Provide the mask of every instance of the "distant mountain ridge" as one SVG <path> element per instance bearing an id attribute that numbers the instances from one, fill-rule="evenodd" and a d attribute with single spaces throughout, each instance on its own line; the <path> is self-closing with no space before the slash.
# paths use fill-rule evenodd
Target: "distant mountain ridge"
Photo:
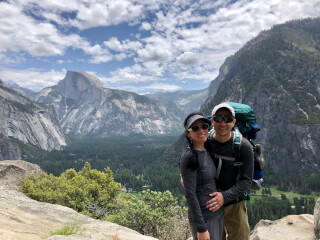
<path id="1" fill-rule="evenodd" d="M 103 84 L 99 79 L 88 73 L 77 71 L 68 71 L 65 78 L 59 82 L 56 86 L 44 89 L 36 96 L 35 100 L 44 104 L 52 104 L 55 108 L 58 114 L 61 125 L 65 133 L 70 133 L 78 135 L 93 135 L 102 137 L 119 136 L 126 136 L 132 133 L 155 134 L 164 134 L 181 129 L 181 119 L 172 111 L 168 111 L 164 105 L 159 102 L 131 92 L 105 88 Z"/>
<path id="2" fill-rule="evenodd" d="M 33 100 L 36 94 L 35 92 L 29 89 L 25 88 L 22 87 L 15 83 L 6 83 L 6 85 L 20 94 L 32 100 Z"/>
<path id="3" fill-rule="evenodd" d="M 186 115 L 192 112 L 199 111 L 201 106 L 204 102 L 208 96 L 209 91 L 208 88 L 204 88 L 206 89 L 198 90 L 193 90 L 187 91 L 183 90 L 172 92 L 162 91 L 150 94 L 146 94 L 145 96 L 158 100 L 163 103 L 169 106 L 173 104 L 177 106 L 181 111 L 181 118 L 184 119 Z"/>

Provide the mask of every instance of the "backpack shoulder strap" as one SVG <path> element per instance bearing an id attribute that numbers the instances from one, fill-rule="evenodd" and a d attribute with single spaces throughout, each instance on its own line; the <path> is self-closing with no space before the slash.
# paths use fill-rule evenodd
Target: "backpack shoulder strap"
<path id="1" fill-rule="evenodd" d="M 232 148 L 234 159 L 235 157 L 235 161 L 234 165 L 237 166 L 239 166 L 243 164 L 243 163 L 239 161 L 240 155 L 240 150 L 242 138 L 242 135 L 237 127 L 235 127 L 233 137 L 233 144 Z"/>
<path id="2" fill-rule="evenodd" d="M 242 136 L 240 132 L 236 127 L 235 130 L 233 134 L 232 157 L 223 156 L 221 155 L 215 154 L 215 158 L 219 159 L 219 162 L 217 168 L 216 179 L 218 179 L 221 171 L 222 164 L 222 160 L 224 160 L 233 161 L 233 165 L 236 166 L 241 166 L 243 163 L 239 161 L 240 152 L 240 148 L 242 139 Z"/>

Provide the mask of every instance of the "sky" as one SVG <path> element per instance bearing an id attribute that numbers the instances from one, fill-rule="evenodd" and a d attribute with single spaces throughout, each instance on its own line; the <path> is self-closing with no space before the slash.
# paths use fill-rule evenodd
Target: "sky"
<path id="1" fill-rule="evenodd" d="M 65 77 L 67 71 L 83 71 L 92 74 L 100 79 L 107 88 L 119 89 L 144 94 L 163 90 L 172 91 L 205 89 L 218 75 L 219 68 L 227 57 L 231 56 L 247 42 L 264 30 L 269 30 L 273 25 L 284 23 L 292 19 L 314 18 L 320 16 L 320 0 L 207 0 L 41 0 L 0 0 L 0 78 L 7 83 L 14 83 L 37 92 L 46 87 L 55 85 Z"/>

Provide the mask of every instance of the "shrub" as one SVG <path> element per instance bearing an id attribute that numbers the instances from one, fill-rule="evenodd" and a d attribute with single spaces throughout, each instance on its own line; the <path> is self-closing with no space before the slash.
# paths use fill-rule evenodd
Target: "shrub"
<path id="1" fill-rule="evenodd" d="M 123 196 L 121 200 L 119 200 L 114 213 L 106 217 L 106 220 L 131 228 L 145 235 L 150 235 L 157 238 L 165 240 L 170 239 L 180 240 L 185 240 L 189 233 L 189 226 L 186 215 L 186 208 L 181 208 L 178 204 L 177 199 L 173 197 L 169 191 L 161 192 L 157 192 L 148 190 L 142 192 L 136 197 L 132 195 Z"/>
<path id="2" fill-rule="evenodd" d="M 101 218 L 113 207 L 116 196 L 120 193 L 120 184 L 114 181 L 113 174 L 109 168 L 106 168 L 104 173 L 97 170 L 92 170 L 90 165 L 87 161 L 83 168 L 78 173 L 73 169 L 69 169 L 64 172 L 58 177 L 51 174 L 43 173 L 38 177 L 32 175 L 24 179 L 20 190 L 28 196 L 36 200 L 49 203 L 58 204 L 72 208 L 77 211 L 95 218 Z"/>

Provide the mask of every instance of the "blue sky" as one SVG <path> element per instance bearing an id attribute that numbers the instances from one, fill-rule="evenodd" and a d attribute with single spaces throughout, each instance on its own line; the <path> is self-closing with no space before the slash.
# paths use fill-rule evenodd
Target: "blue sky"
<path id="1" fill-rule="evenodd" d="M 200 0 L 196 1 L 180 0 L 94 0 L 87 1 L 78 0 L 9 0 L 0 2 L 0 78 L 6 82 L 12 82 L 35 91 L 54 85 L 64 78 L 67 70 L 88 72 L 99 78 L 109 88 L 115 88 L 143 94 L 164 89 L 170 91 L 204 89 L 218 74 L 219 68 L 227 57 L 232 55 L 248 41 L 258 35 L 260 31 L 270 29 L 273 25 L 283 23 L 289 20 L 320 16 L 320 0 L 241 0 L 237 1 L 219 0 Z"/>

